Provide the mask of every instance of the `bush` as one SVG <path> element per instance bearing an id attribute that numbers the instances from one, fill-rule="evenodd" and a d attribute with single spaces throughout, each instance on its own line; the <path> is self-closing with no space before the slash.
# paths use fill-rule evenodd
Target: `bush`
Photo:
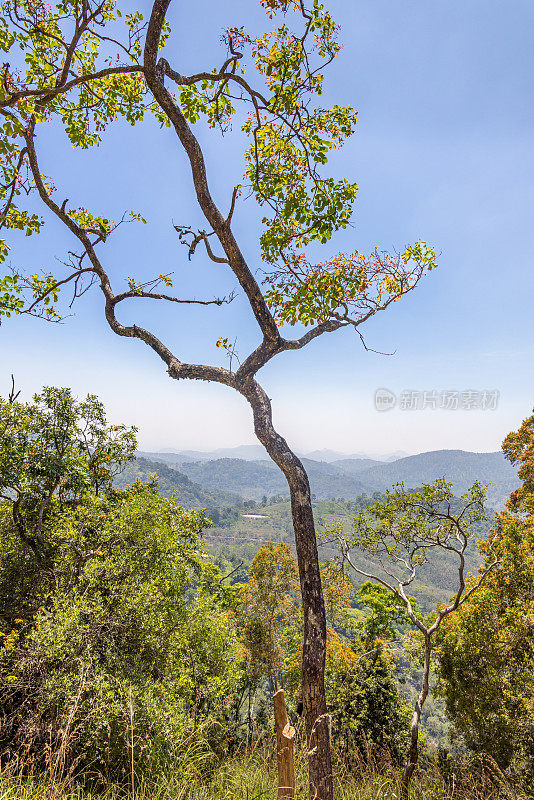
<path id="1" fill-rule="evenodd" d="M 402 702 L 394 675 L 394 663 L 378 643 L 370 653 L 365 652 L 364 642 L 356 640 L 349 644 L 331 633 L 327 654 L 326 686 L 328 704 L 333 723 L 333 741 L 341 757 L 346 761 L 386 757 L 399 764 L 405 753 L 410 714 L 408 707 Z"/>
<path id="2" fill-rule="evenodd" d="M 220 725 L 231 699 L 242 648 L 237 642 L 229 590 L 222 590 L 218 571 L 201 552 L 199 536 L 207 521 L 202 513 L 187 512 L 173 501 L 160 498 L 154 486 L 138 484 L 123 492 L 115 492 L 106 498 L 92 497 L 67 510 L 55 505 L 45 526 L 54 554 L 52 570 L 54 587 L 31 620 L 21 618 L 4 636 L 0 657 L 0 704 L 3 712 L 0 730 L 0 747 L 4 757 L 22 752 L 26 763 L 105 780 L 120 780 L 128 777 L 128 764 L 134 763 L 138 775 L 160 770 L 173 757 L 174 745 L 201 732 L 211 756 L 225 748 Z M 7 564 L 21 556 L 15 533 L 6 523 L 3 540 L 2 581 L 11 574 Z M 40 593 L 30 584 L 26 595 Z M 8 593 L 5 586 L 0 586 L 0 595 Z"/>

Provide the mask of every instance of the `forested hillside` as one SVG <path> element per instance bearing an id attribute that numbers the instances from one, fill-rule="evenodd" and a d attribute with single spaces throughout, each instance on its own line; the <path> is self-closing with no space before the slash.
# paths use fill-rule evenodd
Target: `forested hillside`
<path id="1" fill-rule="evenodd" d="M 224 526 L 216 524 L 205 532 L 205 538 L 215 556 L 236 562 L 242 560 L 246 565 L 260 547 L 270 541 L 283 542 L 294 548 L 294 540 L 291 522 L 291 510 L 289 501 L 278 501 L 247 510 L 239 509 L 232 519 L 228 516 Z M 411 592 L 416 598 L 422 609 L 429 611 L 438 603 L 448 601 L 453 593 L 457 576 L 457 570 L 453 559 L 445 551 L 436 554 L 432 561 L 424 565 L 411 587 Z M 318 532 L 321 536 L 333 524 L 341 524 L 348 532 L 358 511 L 370 504 L 371 500 L 361 496 L 355 501 L 313 501 L 313 508 Z M 487 518 L 476 525 L 476 535 L 470 543 L 466 556 L 467 571 L 475 573 L 483 558 L 476 544 L 476 539 L 487 537 L 495 516 L 488 510 Z M 364 554 L 354 555 L 358 565 L 367 571 L 377 568 L 377 560 Z M 337 551 L 333 545 L 323 544 L 320 548 L 320 556 L 322 560 L 333 558 Z M 360 586 L 365 580 L 354 574 L 352 580 L 355 587 Z"/>
<path id="2" fill-rule="evenodd" d="M 382 491 L 398 482 L 404 482 L 407 487 L 415 487 L 442 476 L 452 483 L 455 494 L 463 494 L 476 479 L 488 485 L 488 504 L 501 509 L 508 496 L 518 485 L 517 470 L 506 460 L 501 452 L 485 453 L 475 453 L 458 450 L 439 450 L 406 457 L 387 464 L 376 464 L 367 469 L 355 472 L 360 480 L 378 490 Z"/>
<path id="3" fill-rule="evenodd" d="M 245 461 L 237 459 L 219 459 L 221 460 L 181 464 L 180 469 L 193 480 L 211 490 L 220 490 L 225 487 L 247 499 L 261 500 L 264 495 L 271 496 L 281 493 L 288 494 L 287 484 L 278 467 L 271 462 L 263 461 Z M 343 497 L 347 499 L 355 499 L 363 493 L 372 493 L 372 489 L 364 483 L 350 476 L 343 474 L 339 469 L 327 463 L 304 460 L 309 475 L 312 492 L 318 499 L 326 499 Z"/>
<path id="4" fill-rule="evenodd" d="M 442 477 L 451 482 L 455 493 L 463 494 L 476 479 L 488 485 L 488 504 L 495 508 L 502 508 L 508 495 L 518 486 L 517 470 L 499 453 L 474 453 L 458 450 L 440 450 L 406 457 L 387 463 L 364 459 L 342 459 L 332 462 L 302 459 L 309 475 L 312 492 L 320 500 L 344 498 L 352 501 L 364 494 L 370 496 L 377 491 L 381 492 L 402 481 L 409 489 Z M 230 492 L 247 499 L 260 500 L 264 497 L 287 492 L 287 485 L 281 471 L 271 461 L 222 458 L 179 462 L 176 454 L 152 453 L 150 461 L 168 464 L 210 492 Z M 165 473 L 168 479 L 172 483 L 171 473 Z"/>
<path id="5" fill-rule="evenodd" d="M 294 548 L 294 542 L 290 503 L 281 496 L 270 501 L 267 496 L 277 487 L 276 472 L 267 462 L 243 462 L 236 459 L 220 460 L 184 466 L 192 468 L 192 474 L 198 475 L 209 484 L 214 485 L 227 467 L 230 477 L 228 484 L 238 487 L 240 478 L 249 481 L 261 481 L 266 490 L 261 499 L 257 488 L 254 493 L 258 500 L 244 500 L 236 495 L 204 487 L 192 481 L 184 474 L 163 464 L 138 457 L 134 462 L 130 462 L 114 482 L 117 487 L 127 486 L 137 477 L 146 480 L 152 476 L 156 477 L 161 494 L 166 497 L 173 495 L 178 502 L 191 509 L 205 509 L 213 524 L 205 533 L 205 538 L 215 555 L 234 561 L 241 559 L 248 565 L 258 548 L 269 541 L 284 542 Z M 422 607 L 428 610 L 438 602 L 447 601 L 453 590 L 455 575 L 451 559 L 442 553 L 432 563 L 424 566 L 412 588 Z M 318 532 L 324 531 L 332 523 L 340 523 L 348 530 L 357 511 L 371 502 L 371 496 L 364 492 L 356 493 L 361 484 L 356 481 L 343 483 L 341 477 L 339 485 L 352 488 L 354 499 L 348 499 L 351 493 L 345 492 L 346 499 L 327 500 L 317 497 L 312 504 Z M 323 479 L 333 477 L 330 487 L 335 485 L 337 467 L 322 463 L 315 473 L 312 467 L 309 472 Z M 469 570 L 476 570 L 482 558 L 473 540 L 466 556 Z M 493 520 L 493 513 L 489 510 L 487 521 L 479 523 L 477 534 L 478 538 L 486 537 Z M 360 555 L 358 565 L 368 569 L 376 566 L 372 559 Z M 331 558 L 335 551 L 326 544 L 321 549 L 321 558 Z M 355 576 L 354 585 L 358 586 L 363 582 Z M 251 495 L 249 482 L 245 487 Z"/>
<path id="6" fill-rule="evenodd" d="M 165 497 L 174 496 L 176 500 L 187 508 L 196 509 L 216 508 L 236 504 L 240 499 L 238 495 L 216 490 L 211 491 L 193 482 L 184 474 L 161 463 L 153 462 L 138 456 L 135 460 L 126 464 L 123 470 L 114 480 L 114 485 L 118 488 L 123 488 L 131 484 L 137 477 L 144 482 L 153 476 L 157 478 L 159 492 Z"/>
<path id="7" fill-rule="evenodd" d="M 166 464 L 136 457 L 135 430 L 107 423 L 103 407 L 93 395 L 78 403 L 68 389 L 45 388 L 32 404 L 0 400 L 3 424 L 0 439 L 0 526 L 4 543 L 0 575 L 0 660 L 0 757 L 24 756 L 55 786 L 56 759 L 61 757 L 63 775 L 81 768 L 85 782 L 118 787 L 159 776 L 183 761 L 181 750 L 191 741 L 200 757 L 220 766 L 246 748 L 271 747 L 271 697 L 283 681 L 291 720 L 299 724 L 303 609 L 290 502 L 282 495 L 248 500 L 225 491 L 207 489 Z M 433 755 L 435 747 L 454 747 L 454 722 L 474 750 L 488 753 L 526 787 L 533 772 L 524 753 L 529 741 L 531 681 L 519 679 L 502 690 L 505 706 L 496 710 L 493 698 L 502 681 L 504 645 L 521 673 L 532 661 L 523 631 L 529 623 L 531 588 L 515 581 L 516 570 L 530 576 L 530 453 L 534 422 L 529 420 L 505 442 L 509 458 L 526 461 L 520 472 L 524 485 L 495 523 L 495 512 L 484 508 L 484 491 L 478 484 L 460 498 L 440 479 L 418 489 L 359 495 L 356 499 L 313 500 L 312 509 L 319 540 L 321 577 L 328 623 L 326 690 L 336 756 L 351 771 L 356 753 L 360 770 L 376 769 L 373 752 L 390 760 L 398 780 L 409 734 L 407 703 L 417 710 L 417 727 L 427 736 L 422 752 L 443 783 L 448 766 Z M 217 476 L 226 465 L 235 482 L 244 474 L 251 480 L 275 474 L 265 462 L 231 459 L 192 463 L 199 474 Z M 494 743 L 483 717 L 472 708 L 474 691 L 500 725 L 503 746 Z M 309 461 L 308 468 L 331 486 L 340 479 L 339 465 Z M 474 689 L 465 666 L 473 657 L 494 690 Z M 444 617 L 459 610 L 458 597 L 471 601 L 442 628 L 445 639 L 431 639 Z M 520 728 L 509 723 L 517 695 L 522 697 Z M 437 696 L 416 700 L 429 680 L 439 690 Z M 494 618 L 487 632 L 478 626 L 478 609 Z M 481 580 L 486 569 L 488 592 L 471 596 Z M 506 606 L 515 595 L 523 604 L 520 615 Z M 508 580 L 506 596 L 499 591 L 502 579 Z M 125 771 L 124 751 L 130 756 L 129 773 Z M 465 769 L 455 752 L 455 769 Z M 506 572 L 493 571 L 502 562 Z"/>

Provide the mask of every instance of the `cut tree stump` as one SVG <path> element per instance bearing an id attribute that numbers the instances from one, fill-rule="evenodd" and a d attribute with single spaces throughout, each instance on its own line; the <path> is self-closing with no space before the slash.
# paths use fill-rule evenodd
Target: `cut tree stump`
<path id="1" fill-rule="evenodd" d="M 294 800 L 295 792 L 294 743 L 296 731 L 291 725 L 287 714 L 284 691 L 279 689 L 274 695 L 274 708 L 276 731 L 276 743 L 278 774 L 278 800 Z"/>

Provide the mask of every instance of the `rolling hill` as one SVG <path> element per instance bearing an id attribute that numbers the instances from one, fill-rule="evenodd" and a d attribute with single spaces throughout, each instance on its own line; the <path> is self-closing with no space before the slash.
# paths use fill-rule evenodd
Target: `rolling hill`
<path id="1" fill-rule="evenodd" d="M 518 486 L 517 469 L 506 460 L 501 452 L 483 453 L 476 453 L 457 450 L 439 450 L 406 457 L 389 464 L 376 464 L 364 470 L 357 470 L 358 479 L 377 490 L 382 491 L 401 481 L 409 488 L 414 488 L 442 476 L 452 483 L 455 494 L 464 494 L 476 479 L 488 485 L 488 504 L 496 508 L 502 508 L 510 492 Z"/>
<path id="2" fill-rule="evenodd" d="M 215 525 L 205 531 L 205 538 L 215 555 L 233 556 L 249 563 L 261 545 L 271 541 L 276 542 L 283 541 L 294 548 L 290 503 L 286 501 L 269 503 L 256 509 L 252 515 L 243 510 L 224 526 Z M 443 551 L 433 552 L 432 559 L 419 570 L 417 578 L 410 588 L 410 593 L 416 598 L 422 609 L 429 611 L 438 602 L 447 602 L 457 587 L 457 564 L 450 554 Z M 359 502 L 314 500 L 313 509 L 317 530 L 322 531 L 333 523 L 342 525 L 348 531 L 359 508 L 367 503 L 361 497 Z M 493 516 L 490 512 L 487 519 L 477 523 L 474 535 L 466 553 L 466 564 L 468 571 L 475 572 L 482 560 L 475 541 L 486 536 L 492 524 Z M 371 557 L 353 550 L 353 559 L 358 566 L 366 571 L 381 571 L 379 565 Z M 321 561 L 331 558 L 337 553 L 330 545 L 321 545 L 320 550 Z M 359 586 L 365 579 L 355 573 L 350 574 L 355 586 Z"/>
<path id="3" fill-rule="evenodd" d="M 179 502 L 190 508 L 205 508 L 215 524 L 204 533 L 215 553 L 229 552 L 249 563 L 260 545 L 268 541 L 285 541 L 289 544 L 293 543 L 290 505 L 288 501 L 264 502 L 252 510 L 243 506 L 243 498 L 260 502 L 264 496 L 287 495 L 287 489 L 282 475 L 272 462 L 217 459 L 212 461 L 183 463 L 180 470 L 139 456 L 114 482 L 118 488 L 131 484 L 137 476 L 145 480 L 155 474 L 163 495 L 175 494 Z M 515 472 L 499 453 L 479 454 L 456 451 L 436 451 L 406 458 L 393 463 L 378 463 L 362 459 L 344 459 L 336 463 L 304 461 L 308 470 L 315 499 L 313 505 L 318 530 L 333 521 L 349 526 L 357 508 L 368 503 L 373 492 L 386 489 L 399 480 L 412 487 L 444 474 L 454 485 L 457 493 L 464 492 L 476 478 L 491 482 L 490 498 L 504 497 L 517 483 Z M 412 587 L 425 611 L 451 596 L 455 583 L 455 567 L 446 554 L 441 554 L 425 567 Z M 481 559 L 474 542 L 467 555 L 468 569 L 475 570 Z M 477 536 L 485 536 L 491 524 L 491 510 L 487 522 L 481 523 Z M 370 567 L 372 562 L 367 556 L 355 556 L 362 567 Z M 333 556 L 328 547 L 322 547 L 322 559 Z"/>
<path id="4" fill-rule="evenodd" d="M 455 450 L 439 450 L 401 458 L 391 462 L 384 462 L 363 458 L 345 458 L 334 461 L 303 459 L 310 478 L 312 493 L 318 499 L 344 498 L 352 501 L 363 494 L 370 496 L 377 491 L 381 492 L 399 482 L 413 488 L 442 476 L 452 483 L 456 494 L 463 494 L 476 479 L 488 485 L 488 505 L 497 508 L 502 508 L 509 494 L 518 484 L 517 471 L 504 457 L 501 452 L 477 453 Z M 287 485 L 281 472 L 272 461 L 260 459 L 224 458 L 178 461 L 179 453 L 154 453 L 150 455 L 150 462 L 161 462 L 184 474 L 209 492 L 228 492 L 244 498 L 259 501 L 262 497 L 288 493 Z"/>
<path id="5" fill-rule="evenodd" d="M 269 497 L 280 494 L 288 496 L 289 492 L 285 478 L 277 466 L 272 461 L 246 461 L 238 459 L 219 459 L 214 461 L 184 463 L 178 468 L 192 480 L 212 491 L 225 490 L 239 494 L 244 498 L 259 501 L 265 496 Z M 373 489 L 352 476 L 346 474 L 331 464 L 303 459 L 308 473 L 313 494 L 319 499 L 326 499 L 342 497 L 349 499 L 355 499 L 363 494 L 372 494 Z"/>
<path id="6" fill-rule="evenodd" d="M 176 470 L 161 463 L 153 462 L 138 456 L 134 461 L 128 463 L 122 473 L 115 478 L 114 482 L 115 488 L 123 488 L 131 484 L 138 478 L 142 480 L 149 480 L 154 474 L 157 479 L 160 493 L 166 497 L 174 494 L 178 502 L 188 508 L 195 509 L 209 509 L 236 505 L 241 499 L 237 494 L 221 491 L 211 491 L 193 482 L 185 475 Z"/>

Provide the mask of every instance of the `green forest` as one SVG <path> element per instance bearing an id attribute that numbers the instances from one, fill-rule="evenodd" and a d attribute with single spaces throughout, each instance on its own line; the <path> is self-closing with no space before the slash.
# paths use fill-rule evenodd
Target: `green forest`
<path id="1" fill-rule="evenodd" d="M 0 652 L 2 789 L 6 797 L 35 797 L 57 791 L 178 797 L 259 796 L 273 787 L 273 694 L 283 687 L 290 721 L 302 738 L 300 679 L 302 612 L 298 568 L 292 545 L 289 501 L 275 497 L 220 506 L 216 525 L 204 511 L 192 508 L 198 499 L 195 485 L 179 476 L 179 489 L 165 497 L 144 459 L 135 462 L 136 431 L 107 422 L 103 406 L 94 395 L 78 402 L 68 389 L 46 388 L 30 402 L 1 400 L 0 462 L 2 557 L 0 568 Z M 447 797 L 453 780 L 460 797 L 531 797 L 534 783 L 532 748 L 533 647 L 527 631 L 531 623 L 533 550 L 532 525 L 534 422 L 533 416 L 503 443 L 506 456 L 520 466 L 521 486 L 510 497 L 507 509 L 496 514 L 483 506 L 484 489 L 476 485 L 465 497 L 456 497 L 443 479 L 410 492 L 402 487 L 356 501 L 314 501 L 321 540 L 321 569 L 328 627 L 326 685 L 336 771 L 341 797 L 396 797 L 410 730 L 410 713 L 422 684 L 424 639 L 407 612 L 429 627 L 449 600 L 456 573 L 441 532 L 435 551 L 418 560 L 418 578 L 410 586 L 409 609 L 392 590 L 347 571 L 342 542 L 349 543 L 352 563 L 370 572 L 382 563 L 377 543 L 368 541 L 386 515 L 389 564 L 406 544 L 403 520 L 413 499 L 426 516 L 409 516 L 409 540 L 431 542 L 440 510 L 461 521 L 470 542 L 466 551 L 467 587 L 475 587 L 480 573 L 498 558 L 482 584 L 438 629 L 431 656 L 430 693 L 421 717 L 420 768 L 414 783 L 418 797 Z M 231 536 L 244 514 L 246 535 Z M 228 501 L 232 496 L 207 494 L 205 501 Z M 301 757 L 297 753 L 297 778 L 303 780 Z"/>

